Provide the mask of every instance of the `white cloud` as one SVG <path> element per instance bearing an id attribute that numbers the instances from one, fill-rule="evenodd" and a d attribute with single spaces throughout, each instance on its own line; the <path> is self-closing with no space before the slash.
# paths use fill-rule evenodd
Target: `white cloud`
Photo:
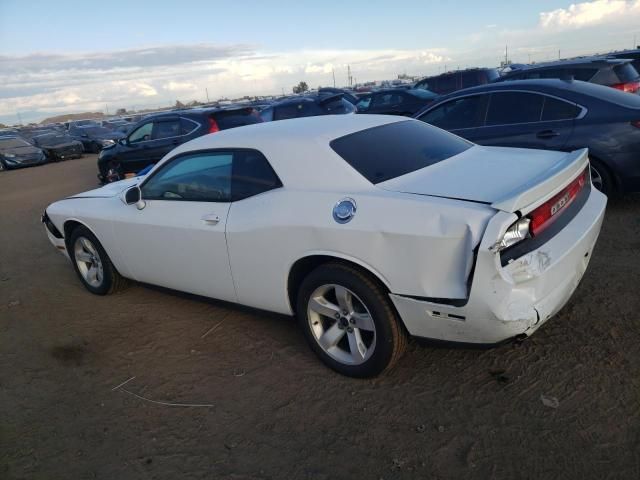
<path id="1" fill-rule="evenodd" d="M 592 0 L 594 1 L 572 4 L 567 8 L 562 8 L 547 12 L 540 13 L 539 23 L 542 28 L 547 29 L 557 29 L 578 28 L 611 22 L 624 16 L 635 15 L 640 15 L 640 0 Z"/>

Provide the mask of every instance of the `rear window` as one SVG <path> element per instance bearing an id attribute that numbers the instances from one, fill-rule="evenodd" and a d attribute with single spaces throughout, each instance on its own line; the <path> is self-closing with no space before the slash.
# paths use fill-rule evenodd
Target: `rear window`
<path id="1" fill-rule="evenodd" d="M 214 117 L 219 128 L 222 130 L 263 122 L 261 118 L 256 110 L 252 108 L 244 108 L 246 109 L 223 111 L 217 112 L 212 115 Z"/>
<path id="2" fill-rule="evenodd" d="M 374 185 L 438 163 L 469 149 L 473 144 L 461 138 L 422 122 L 409 120 L 380 126 L 361 131 L 333 140 L 330 144 L 331 148 L 356 170 Z"/>

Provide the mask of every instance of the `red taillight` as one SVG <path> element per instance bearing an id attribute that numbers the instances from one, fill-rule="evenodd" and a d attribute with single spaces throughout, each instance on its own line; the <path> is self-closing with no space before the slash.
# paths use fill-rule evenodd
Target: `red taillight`
<path id="1" fill-rule="evenodd" d="M 637 93 L 640 89 L 640 81 L 636 81 L 632 82 L 621 83 L 610 85 L 614 88 L 628 93 Z"/>
<path id="2" fill-rule="evenodd" d="M 575 179 L 560 192 L 543 204 L 531 212 L 528 216 L 531 219 L 530 230 L 533 236 L 540 233 L 555 221 L 566 208 L 572 203 L 588 181 L 589 172 L 587 168 Z"/>
<path id="3" fill-rule="evenodd" d="M 632 126 L 637 127 L 635 128 L 640 128 L 640 120 L 635 120 L 637 121 L 632 121 L 630 122 Z"/>
<path id="4" fill-rule="evenodd" d="M 209 119 L 209 129 L 208 133 L 215 133 L 220 131 L 220 129 L 215 119 L 211 117 Z"/>

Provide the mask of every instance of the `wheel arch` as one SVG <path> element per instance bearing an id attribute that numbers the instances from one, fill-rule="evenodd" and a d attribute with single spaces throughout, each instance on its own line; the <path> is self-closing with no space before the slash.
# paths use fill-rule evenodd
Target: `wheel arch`
<path id="1" fill-rule="evenodd" d="M 290 266 L 287 281 L 287 297 L 291 311 L 295 313 L 296 309 L 295 306 L 300 285 L 305 277 L 315 269 L 322 265 L 330 263 L 337 263 L 351 267 L 368 275 L 386 291 L 391 293 L 391 288 L 389 283 L 383 275 L 374 268 L 358 259 L 344 255 L 331 252 L 318 252 L 316 253 L 311 253 L 298 259 Z"/>
<path id="2" fill-rule="evenodd" d="M 63 233 L 68 252 L 70 247 L 69 243 L 69 239 L 74 230 L 80 226 L 87 228 L 96 238 L 100 241 L 99 237 L 91 227 L 85 223 L 75 218 L 69 218 L 64 221 L 63 226 Z"/>
<path id="3" fill-rule="evenodd" d="M 603 157 L 596 152 L 594 153 L 590 148 L 588 155 L 590 162 L 593 160 L 602 168 L 606 170 L 613 182 L 613 192 L 615 193 L 621 191 L 621 180 L 615 170 L 608 165 L 606 161 L 602 160 Z"/>

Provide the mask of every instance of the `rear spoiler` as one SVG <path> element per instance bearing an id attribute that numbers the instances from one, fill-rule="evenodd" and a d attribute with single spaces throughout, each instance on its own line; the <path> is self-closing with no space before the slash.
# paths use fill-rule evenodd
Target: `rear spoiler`
<path id="1" fill-rule="evenodd" d="M 524 209 L 532 204 L 537 203 L 544 198 L 548 198 L 559 191 L 588 166 L 589 162 L 588 155 L 588 149 L 585 148 L 567 153 L 563 159 L 556 164 L 550 169 L 537 176 L 532 178 L 518 189 L 508 193 L 501 199 L 491 204 L 492 208 L 508 212 L 515 212 Z"/>

